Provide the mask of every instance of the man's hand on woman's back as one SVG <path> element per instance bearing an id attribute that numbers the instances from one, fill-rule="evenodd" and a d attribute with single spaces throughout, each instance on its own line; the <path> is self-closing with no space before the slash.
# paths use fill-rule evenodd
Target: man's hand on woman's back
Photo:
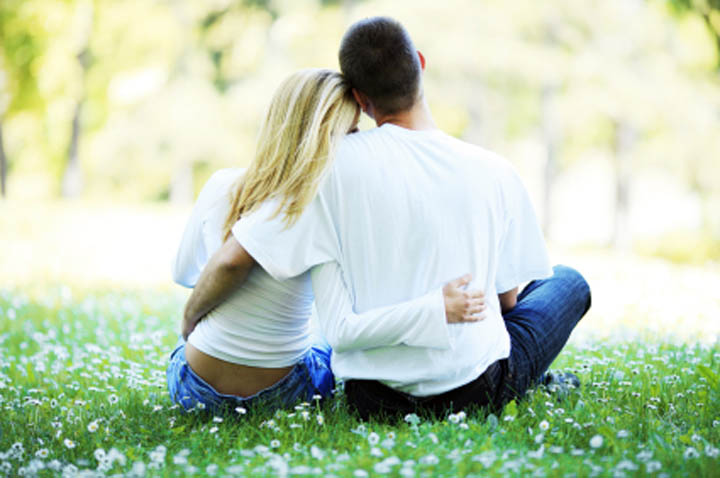
<path id="1" fill-rule="evenodd" d="M 471 274 L 466 274 L 461 277 L 447 283 L 443 288 L 443 293 L 445 305 L 447 323 L 457 323 L 476 322 L 484 319 L 486 306 L 484 292 L 479 290 L 464 290 L 472 279 Z"/>

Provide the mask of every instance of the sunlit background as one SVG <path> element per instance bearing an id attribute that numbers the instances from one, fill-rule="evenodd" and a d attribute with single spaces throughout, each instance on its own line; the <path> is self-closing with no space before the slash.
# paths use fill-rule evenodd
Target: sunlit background
<path id="1" fill-rule="evenodd" d="M 403 22 L 428 61 L 424 89 L 437 124 L 448 133 L 499 152 L 515 164 L 532 195 L 556 261 L 578 266 L 592 284 L 596 300 L 586 330 L 600 335 L 645 329 L 715 338 L 720 334 L 720 15 L 719 0 L 569 0 L 541 1 L 317 0 L 1 0 L 0 7 L 0 155 L 3 198 L 0 202 L 0 287 L 15 289 L 64 285 L 71 289 L 106 287 L 172 289 L 169 265 L 194 198 L 210 174 L 219 168 L 248 164 L 261 117 L 275 87 L 294 70 L 307 67 L 337 67 L 337 49 L 344 30 L 355 20 L 377 14 L 391 15 Z"/>

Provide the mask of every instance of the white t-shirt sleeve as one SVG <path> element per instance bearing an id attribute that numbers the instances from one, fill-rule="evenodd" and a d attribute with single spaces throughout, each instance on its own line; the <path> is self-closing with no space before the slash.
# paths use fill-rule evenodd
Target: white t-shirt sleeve
<path id="1" fill-rule="evenodd" d="M 421 297 L 397 304 L 373 309 L 359 314 L 354 312 L 350 293 L 343 279 L 339 264 L 333 260 L 312 268 L 311 274 L 319 321 L 322 333 L 334 351 L 340 353 L 401 344 L 408 346 L 447 349 L 451 347 L 450 337 L 446 321 L 444 300 L 441 288 L 432 291 Z"/>
<path id="2" fill-rule="evenodd" d="M 503 172 L 502 181 L 502 193 L 505 213 L 504 230 L 501 241 L 495 285 L 498 293 L 502 293 L 510 290 L 525 282 L 548 277 L 552 275 L 547 249 L 541 229 L 528 194 L 518 175 L 514 169 L 508 165 Z"/>
<path id="3" fill-rule="evenodd" d="M 180 285 L 191 288 L 195 286 L 201 272 L 207 262 L 209 256 L 204 239 L 204 226 L 211 195 L 214 188 L 212 176 L 203 188 L 194 206 L 186 225 L 178 247 L 172 269 L 173 280 Z"/>
<path id="4" fill-rule="evenodd" d="M 241 218 L 231 230 L 237 240 L 262 268 L 278 281 L 299 275 L 316 265 L 339 258 L 339 247 L 336 233 L 326 203 L 319 194 L 306 208 L 296 222 L 289 227 L 286 226 L 283 213 L 274 216 L 279 203 L 275 200 L 268 200 L 252 213 Z"/>
<path id="5" fill-rule="evenodd" d="M 172 275 L 175 282 L 186 287 L 194 287 L 203 269 L 211 256 L 222 244 L 222 230 L 229 206 L 229 196 L 230 188 L 244 172 L 244 168 L 230 168 L 217 171 L 211 176 L 203 187 L 197 199 L 187 222 L 172 265 Z"/>

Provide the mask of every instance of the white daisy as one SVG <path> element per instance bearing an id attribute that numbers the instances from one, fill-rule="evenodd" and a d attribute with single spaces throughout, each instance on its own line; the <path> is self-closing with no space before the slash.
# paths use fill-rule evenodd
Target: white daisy
<path id="1" fill-rule="evenodd" d="M 698 452 L 695 448 L 691 447 L 687 447 L 684 453 L 683 454 L 684 459 L 691 459 L 700 457 Z"/>

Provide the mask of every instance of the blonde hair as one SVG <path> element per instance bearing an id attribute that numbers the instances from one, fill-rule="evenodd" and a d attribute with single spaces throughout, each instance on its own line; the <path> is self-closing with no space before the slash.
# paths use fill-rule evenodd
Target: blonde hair
<path id="1" fill-rule="evenodd" d="M 242 215 L 252 212 L 268 199 L 279 198 L 279 205 L 273 216 L 284 213 L 286 226 L 292 225 L 315 196 L 319 184 L 332 161 L 338 140 L 353 128 L 359 115 L 359 107 L 353 98 L 346 80 L 339 73 L 325 69 L 307 69 L 299 71 L 283 81 L 274 95 L 258 137 L 255 156 L 244 175 L 232 189 L 230 200 L 231 206 L 223 229 L 224 239 L 228 238 L 234 225 Z"/>

